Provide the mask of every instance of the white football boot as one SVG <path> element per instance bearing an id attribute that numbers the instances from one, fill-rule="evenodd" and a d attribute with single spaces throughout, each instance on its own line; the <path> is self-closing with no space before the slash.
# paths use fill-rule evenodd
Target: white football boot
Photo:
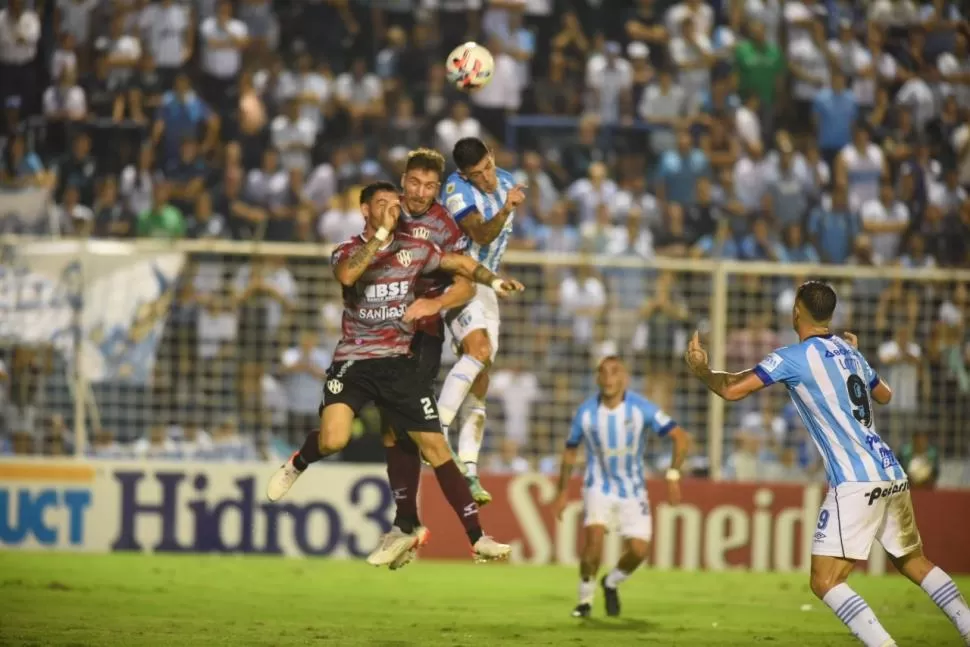
<path id="1" fill-rule="evenodd" d="M 389 570 L 397 570 L 409 564 L 416 556 L 419 548 L 427 543 L 430 538 L 430 531 L 426 528 L 422 526 L 418 526 L 412 534 L 418 536 L 418 542 L 414 547 L 407 551 L 390 563 Z"/>
<path id="2" fill-rule="evenodd" d="M 373 566 L 388 566 L 397 561 L 410 551 L 415 550 L 419 546 L 422 536 L 419 532 L 406 533 L 394 525 L 391 530 L 383 536 L 379 546 L 368 556 L 366 561 Z"/>
<path id="3" fill-rule="evenodd" d="M 280 500 L 292 487 L 302 473 L 293 464 L 293 458 L 298 454 L 294 453 L 273 475 L 270 479 L 267 489 L 267 496 L 270 501 L 274 502 Z"/>
<path id="4" fill-rule="evenodd" d="M 503 560 L 509 557 L 511 550 L 510 545 L 499 543 L 490 536 L 484 535 L 473 545 L 473 554 L 475 561 L 480 563 L 485 562 Z"/>

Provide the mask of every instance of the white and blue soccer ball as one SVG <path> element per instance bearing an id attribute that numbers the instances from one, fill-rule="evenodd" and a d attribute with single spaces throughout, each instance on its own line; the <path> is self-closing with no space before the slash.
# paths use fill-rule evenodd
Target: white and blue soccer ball
<path id="1" fill-rule="evenodd" d="M 455 48 L 448 56 L 446 60 L 446 73 L 448 81 L 461 90 L 469 91 L 482 88 L 491 81 L 494 71 L 494 58 L 488 49 L 474 42 L 469 41 Z"/>

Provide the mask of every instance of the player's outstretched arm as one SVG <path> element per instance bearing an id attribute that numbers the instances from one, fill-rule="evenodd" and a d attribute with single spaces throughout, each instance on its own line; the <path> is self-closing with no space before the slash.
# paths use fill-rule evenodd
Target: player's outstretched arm
<path id="1" fill-rule="evenodd" d="M 462 276 L 455 276 L 453 284 L 440 296 L 433 298 L 418 298 L 408 308 L 403 318 L 405 322 L 413 321 L 436 315 L 442 311 L 459 307 L 470 301 L 475 294 L 475 289 L 472 283 Z"/>
<path id="2" fill-rule="evenodd" d="M 699 379 L 712 391 L 720 397 L 729 401 L 737 401 L 745 398 L 763 388 L 765 384 L 752 369 L 738 373 L 732 373 L 710 370 L 708 354 L 699 341 L 699 334 L 696 330 L 689 343 L 685 356 L 686 362 L 694 375 Z"/>
<path id="3" fill-rule="evenodd" d="M 524 291 L 524 286 L 518 281 L 511 279 L 503 279 L 470 257 L 462 254 L 446 253 L 442 255 L 439 267 L 445 271 L 465 278 L 477 283 L 490 286 L 501 296 L 505 296 L 511 293 Z"/>
<path id="4" fill-rule="evenodd" d="M 476 244 L 487 245 L 494 241 L 505 227 L 507 221 L 514 211 L 516 207 L 523 203 L 525 199 L 524 187 L 517 185 L 509 190 L 505 203 L 502 208 L 493 218 L 486 220 L 482 214 L 476 210 L 471 211 L 459 221 L 459 226 Z"/>

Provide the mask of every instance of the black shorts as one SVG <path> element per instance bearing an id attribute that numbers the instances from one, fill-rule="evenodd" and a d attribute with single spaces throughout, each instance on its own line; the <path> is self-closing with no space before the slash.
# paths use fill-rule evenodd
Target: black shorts
<path id="1" fill-rule="evenodd" d="M 443 337 L 431 335 L 421 332 L 416 333 L 411 345 L 411 353 L 417 365 L 417 372 L 414 378 L 416 382 L 425 383 L 432 392 L 440 370 L 443 347 Z M 400 428 L 392 422 L 394 414 L 380 406 L 380 411 L 383 431 L 392 430 L 396 431 Z M 399 438 L 406 436 L 406 432 L 398 434 Z"/>
<path id="2" fill-rule="evenodd" d="M 350 406 L 356 415 L 368 402 L 374 402 L 382 412 L 385 422 L 390 424 L 400 435 L 410 432 L 441 431 L 437 407 L 432 384 L 422 379 L 417 358 L 408 356 L 382 358 L 334 362 L 328 371 L 322 407 L 340 403 Z"/>

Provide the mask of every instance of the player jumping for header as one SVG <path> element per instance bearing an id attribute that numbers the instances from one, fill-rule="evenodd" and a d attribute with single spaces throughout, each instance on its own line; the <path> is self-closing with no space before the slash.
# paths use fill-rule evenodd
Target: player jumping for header
<path id="1" fill-rule="evenodd" d="M 466 530 L 476 559 L 483 561 L 506 558 L 511 548 L 482 533 L 477 505 L 442 435 L 434 395 L 429 384 L 415 379 L 418 368 L 409 348 L 415 331 L 414 324 L 405 320 L 406 311 L 415 300 L 415 286 L 421 277 L 441 269 L 487 285 L 502 293 L 521 291 L 521 283 L 502 279 L 467 256 L 442 252 L 432 242 L 394 233 L 401 208 L 395 185 L 380 181 L 364 188 L 360 198 L 365 224 L 364 233 L 336 247 L 331 260 L 334 275 L 343 287 L 344 308 L 341 337 L 326 382 L 320 429 L 309 434 L 302 448 L 275 472 L 269 481 L 267 495 L 272 502 L 281 499 L 310 464 L 341 450 L 348 443 L 354 418 L 365 404 L 372 401 L 389 414 L 392 427 L 410 438 L 434 468 L 440 487 Z M 402 545 L 403 552 L 415 546 Z"/>
<path id="2" fill-rule="evenodd" d="M 379 545 L 368 557 L 368 563 L 396 570 L 408 564 L 416 556 L 417 548 L 428 540 L 429 530 L 420 524 L 417 507 L 418 486 L 420 481 L 421 463 L 417 449 L 407 436 L 396 433 L 391 427 L 391 414 L 382 411 L 383 434 L 389 483 L 395 500 L 396 512 L 391 529 L 383 536 Z M 398 220 L 397 232 L 434 243 L 444 252 L 464 253 L 468 241 L 456 223 L 437 200 L 445 170 L 445 161 L 441 154 L 431 149 L 419 148 L 409 153 L 402 179 L 401 214 Z M 419 299 L 411 304 L 405 316 L 406 321 L 415 321 L 416 330 L 411 347 L 418 369 L 413 379 L 426 383 L 432 390 L 440 369 L 444 337 L 443 321 L 440 312 L 466 304 L 476 294 L 473 284 L 463 277 L 439 270 L 423 277 L 416 287 Z M 455 461 L 461 466 L 460 460 L 453 454 Z M 410 547 L 402 552 L 402 545 Z"/>
<path id="3" fill-rule="evenodd" d="M 887 405 L 893 395 L 889 386 L 877 376 L 857 347 L 857 340 L 850 332 L 839 338 L 830 331 L 830 322 L 838 301 L 832 286 L 811 280 L 799 287 L 793 309 L 793 327 L 801 342 L 776 350 L 754 368 L 737 374 L 710 370 L 708 357 L 695 332 L 684 358 L 692 371 L 712 391 L 726 400 L 737 401 L 775 383 L 783 383 L 821 455 L 830 487 L 820 511 L 813 544 L 810 585 L 812 590 L 861 641 L 869 647 L 890 647 L 896 645 L 866 602 L 845 583 L 857 560 L 867 560 L 874 539 L 887 551 L 899 572 L 921 587 L 954 624 L 966 643 L 970 646 L 970 609 L 951 578 L 924 556 L 906 476 L 893 453 L 876 432 L 872 401 Z"/>
<path id="4" fill-rule="evenodd" d="M 465 307 L 447 312 L 446 320 L 453 337 L 461 348 L 461 356 L 445 378 L 438 403 L 442 424 L 446 432 L 461 409 L 463 423 L 459 433 L 458 454 L 466 466 L 469 483 L 476 501 L 482 506 L 492 500 L 490 494 L 482 488 L 477 475 L 477 463 L 482 444 L 486 419 L 485 400 L 488 388 L 488 370 L 497 353 L 500 327 L 499 309 L 496 292 L 487 286 L 479 285 L 475 297 Z M 524 188 L 516 185 L 510 172 L 496 167 L 493 155 L 482 141 L 476 138 L 462 138 L 453 147 L 453 161 L 459 170 L 448 177 L 441 198 L 448 211 L 472 242 L 468 254 L 493 272 L 497 271 L 510 239 L 515 208 L 525 200 Z"/>
<path id="5" fill-rule="evenodd" d="M 671 438 L 674 444 L 672 463 L 666 474 L 669 501 L 676 506 L 680 500 L 680 470 L 691 444 L 689 434 L 652 402 L 628 390 L 629 376 L 623 363 L 618 357 L 610 356 L 600 360 L 597 373 L 598 394 L 583 402 L 578 409 L 562 456 L 555 510 L 560 519 L 567 501 L 567 489 L 580 443 L 584 445 L 586 465 L 583 487 L 584 519 L 584 542 L 581 559 L 578 604 L 572 612 L 573 617 L 590 616 L 596 585 L 595 578 L 601 562 L 605 535 L 609 526 L 617 523 L 624 542 L 624 551 L 615 568 L 601 580 L 608 616 L 620 615 L 620 602 L 617 587 L 631 575 L 648 556 L 652 534 L 652 523 L 645 479 L 644 457 L 647 431 L 651 429 L 658 435 Z"/>

